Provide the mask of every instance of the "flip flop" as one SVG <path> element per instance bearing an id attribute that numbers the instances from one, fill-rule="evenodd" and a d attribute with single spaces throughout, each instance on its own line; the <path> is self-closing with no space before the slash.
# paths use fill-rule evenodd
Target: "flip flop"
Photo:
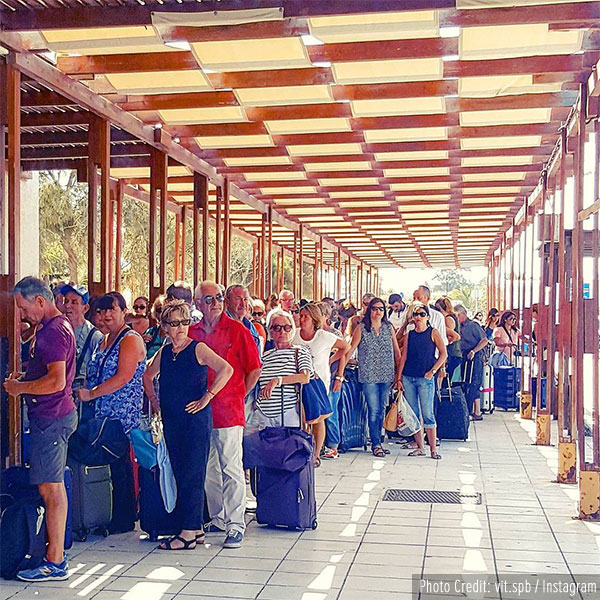
<path id="1" fill-rule="evenodd" d="M 431 458 L 435 460 L 440 460 L 442 459 L 441 455 L 436 452 L 432 452 L 431 454 Z"/>
<path id="2" fill-rule="evenodd" d="M 376 446 L 372 451 L 372 452 L 375 457 L 381 458 L 385 457 L 385 453 L 382 447 L 380 446 Z"/>

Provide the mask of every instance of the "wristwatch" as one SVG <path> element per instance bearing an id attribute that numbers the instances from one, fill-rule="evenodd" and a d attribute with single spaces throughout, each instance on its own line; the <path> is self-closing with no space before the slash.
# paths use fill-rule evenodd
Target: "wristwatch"
<path id="1" fill-rule="evenodd" d="M 343 382 L 346 380 L 345 377 L 341 376 L 336 376 L 335 379 L 340 381 Z"/>

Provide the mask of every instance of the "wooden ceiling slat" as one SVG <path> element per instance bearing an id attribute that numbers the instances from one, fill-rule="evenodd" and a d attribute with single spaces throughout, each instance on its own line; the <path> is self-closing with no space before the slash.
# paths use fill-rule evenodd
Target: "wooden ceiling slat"
<path id="1" fill-rule="evenodd" d="M 311 85 L 318 85 L 334 83 L 333 75 L 330 68 L 322 67 L 309 67 L 307 68 L 258 71 L 233 72 L 210 74 L 206 75 L 215 89 L 255 88 L 259 87 L 286 86 Z"/>
<path id="2" fill-rule="evenodd" d="M 119 106 L 124 110 L 133 111 L 156 110 L 165 109 L 183 109 L 228 106 L 235 106 L 239 104 L 235 95 L 232 91 L 208 91 L 204 92 L 181 93 L 167 94 L 145 95 L 127 95 L 125 102 L 118 102 Z"/>
<path id="3" fill-rule="evenodd" d="M 270 21 L 254 23 L 246 23 L 235 25 L 229 25 L 197 27 L 177 26 L 171 27 L 162 32 L 162 39 L 166 41 L 176 41 L 185 40 L 191 43 L 201 42 L 278 38 L 289 37 L 296 37 L 310 33 L 307 22 L 302 20 L 291 19 L 287 18 L 280 21 Z"/>
<path id="4" fill-rule="evenodd" d="M 293 119 L 343 118 L 347 118 L 352 117 L 352 112 L 349 104 L 339 103 L 324 103 L 320 104 L 305 104 L 285 106 L 255 107 L 250 107 L 245 109 L 248 119 L 252 121 L 263 121 Z"/>
<path id="5" fill-rule="evenodd" d="M 61 112 L 31 113 L 21 114 L 21 127 L 55 127 L 67 125 L 88 125 L 90 118 L 88 111 L 69 111 Z"/>
<path id="6" fill-rule="evenodd" d="M 464 60 L 444 62 L 444 77 L 465 77 L 507 75 L 534 74 L 564 72 L 571 73 L 584 70 L 583 55 L 552 55 L 544 56 L 494 59 L 488 60 Z"/>
<path id="7" fill-rule="evenodd" d="M 180 137 L 219 136 L 252 135 L 269 134 L 263 122 L 241 122 L 239 123 L 224 123 L 193 125 L 177 125 L 169 126 L 169 131 L 173 134 Z"/>
<path id="8" fill-rule="evenodd" d="M 333 95 L 336 100 L 361 100 L 407 98 L 437 96 L 443 96 L 457 94 L 458 90 L 458 82 L 451 80 L 436 80 L 432 81 L 427 81 L 392 83 L 371 84 L 337 85 L 332 88 Z"/>
<path id="9" fill-rule="evenodd" d="M 327 133 L 296 134 L 284 135 L 278 135 L 272 136 L 276 145 L 293 145 L 316 144 L 356 143 L 360 143 L 364 141 L 362 132 L 354 131 L 349 132 Z"/>
<path id="10" fill-rule="evenodd" d="M 544 107 L 571 107 L 577 98 L 577 94 L 568 90 L 567 92 L 547 93 L 537 93 L 513 95 L 499 96 L 488 98 L 457 98 L 457 110 L 462 111 L 501 110 L 522 109 Z"/>
<path id="11" fill-rule="evenodd" d="M 26 107 L 46 107 L 69 106 L 76 106 L 75 102 L 53 91 L 47 90 L 37 92 L 22 92 L 21 97 L 21 106 Z"/>
<path id="12" fill-rule="evenodd" d="M 71 75 L 95 75 L 117 73 L 170 71 L 175 70 L 191 70 L 200 68 L 192 52 L 186 51 L 174 51 L 159 54 L 161 60 L 157 60 L 157 55 L 153 53 L 121 54 L 74 57 L 58 57 L 57 66 L 64 73 Z"/>
<path id="13" fill-rule="evenodd" d="M 429 114 L 425 115 L 387 116 L 382 117 L 352 118 L 350 122 L 354 130 L 362 131 L 372 129 L 416 128 L 425 127 L 437 127 L 458 126 L 459 123 L 457 114 Z"/>
<path id="14" fill-rule="evenodd" d="M 329 61 L 334 63 L 343 62 L 350 62 L 366 60 L 379 60 L 429 58 L 450 55 L 456 55 L 458 51 L 458 38 L 421 38 L 413 39 L 385 40 L 338 43 L 332 43 L 319 46 L 311 46 L 307 49 L 311 62 L 322 62 Z"/>

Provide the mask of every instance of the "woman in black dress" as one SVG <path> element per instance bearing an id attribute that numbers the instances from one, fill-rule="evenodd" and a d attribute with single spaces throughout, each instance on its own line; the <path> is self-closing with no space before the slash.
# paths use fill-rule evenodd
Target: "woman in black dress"
<path id="1" fill-rule="evenodd" d="M 145 389 L 154 410 L 162 415 L 165 440 L 177 486 L 177 503 L 175 508 L 182 524 L 180 533 L 162 542 L 158 548 L 166 550 L 192 549 L 204 542 L 203 522 L 205 474 L 209 454 L 212 423 L 210 401 L 225 385 L 233 373 L 232 367 L 203 343 L 191 340 L 187 335 L 191 319 L 189 306 L 181 299 L 165 303 L 162 313 L 162 322 L 171 342 L 160 349 L 149 364 L 143 378 Z M 153 380 L 159 375 L 159 397 L 154 393 Z M 215 373 L 208 386 L 208 369 Z"/>

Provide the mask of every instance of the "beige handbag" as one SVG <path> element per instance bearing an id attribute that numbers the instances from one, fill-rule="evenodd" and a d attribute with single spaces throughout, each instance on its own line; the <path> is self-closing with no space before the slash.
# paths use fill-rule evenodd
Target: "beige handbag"
<path id="1" fill-rule="evenodd" d="M 386 431 L 394 432 L 397 431 L 398 425 L 398 403 L 395 399 L 391 405 L 385 417 L 384 422 L 384 427 Z"/>

